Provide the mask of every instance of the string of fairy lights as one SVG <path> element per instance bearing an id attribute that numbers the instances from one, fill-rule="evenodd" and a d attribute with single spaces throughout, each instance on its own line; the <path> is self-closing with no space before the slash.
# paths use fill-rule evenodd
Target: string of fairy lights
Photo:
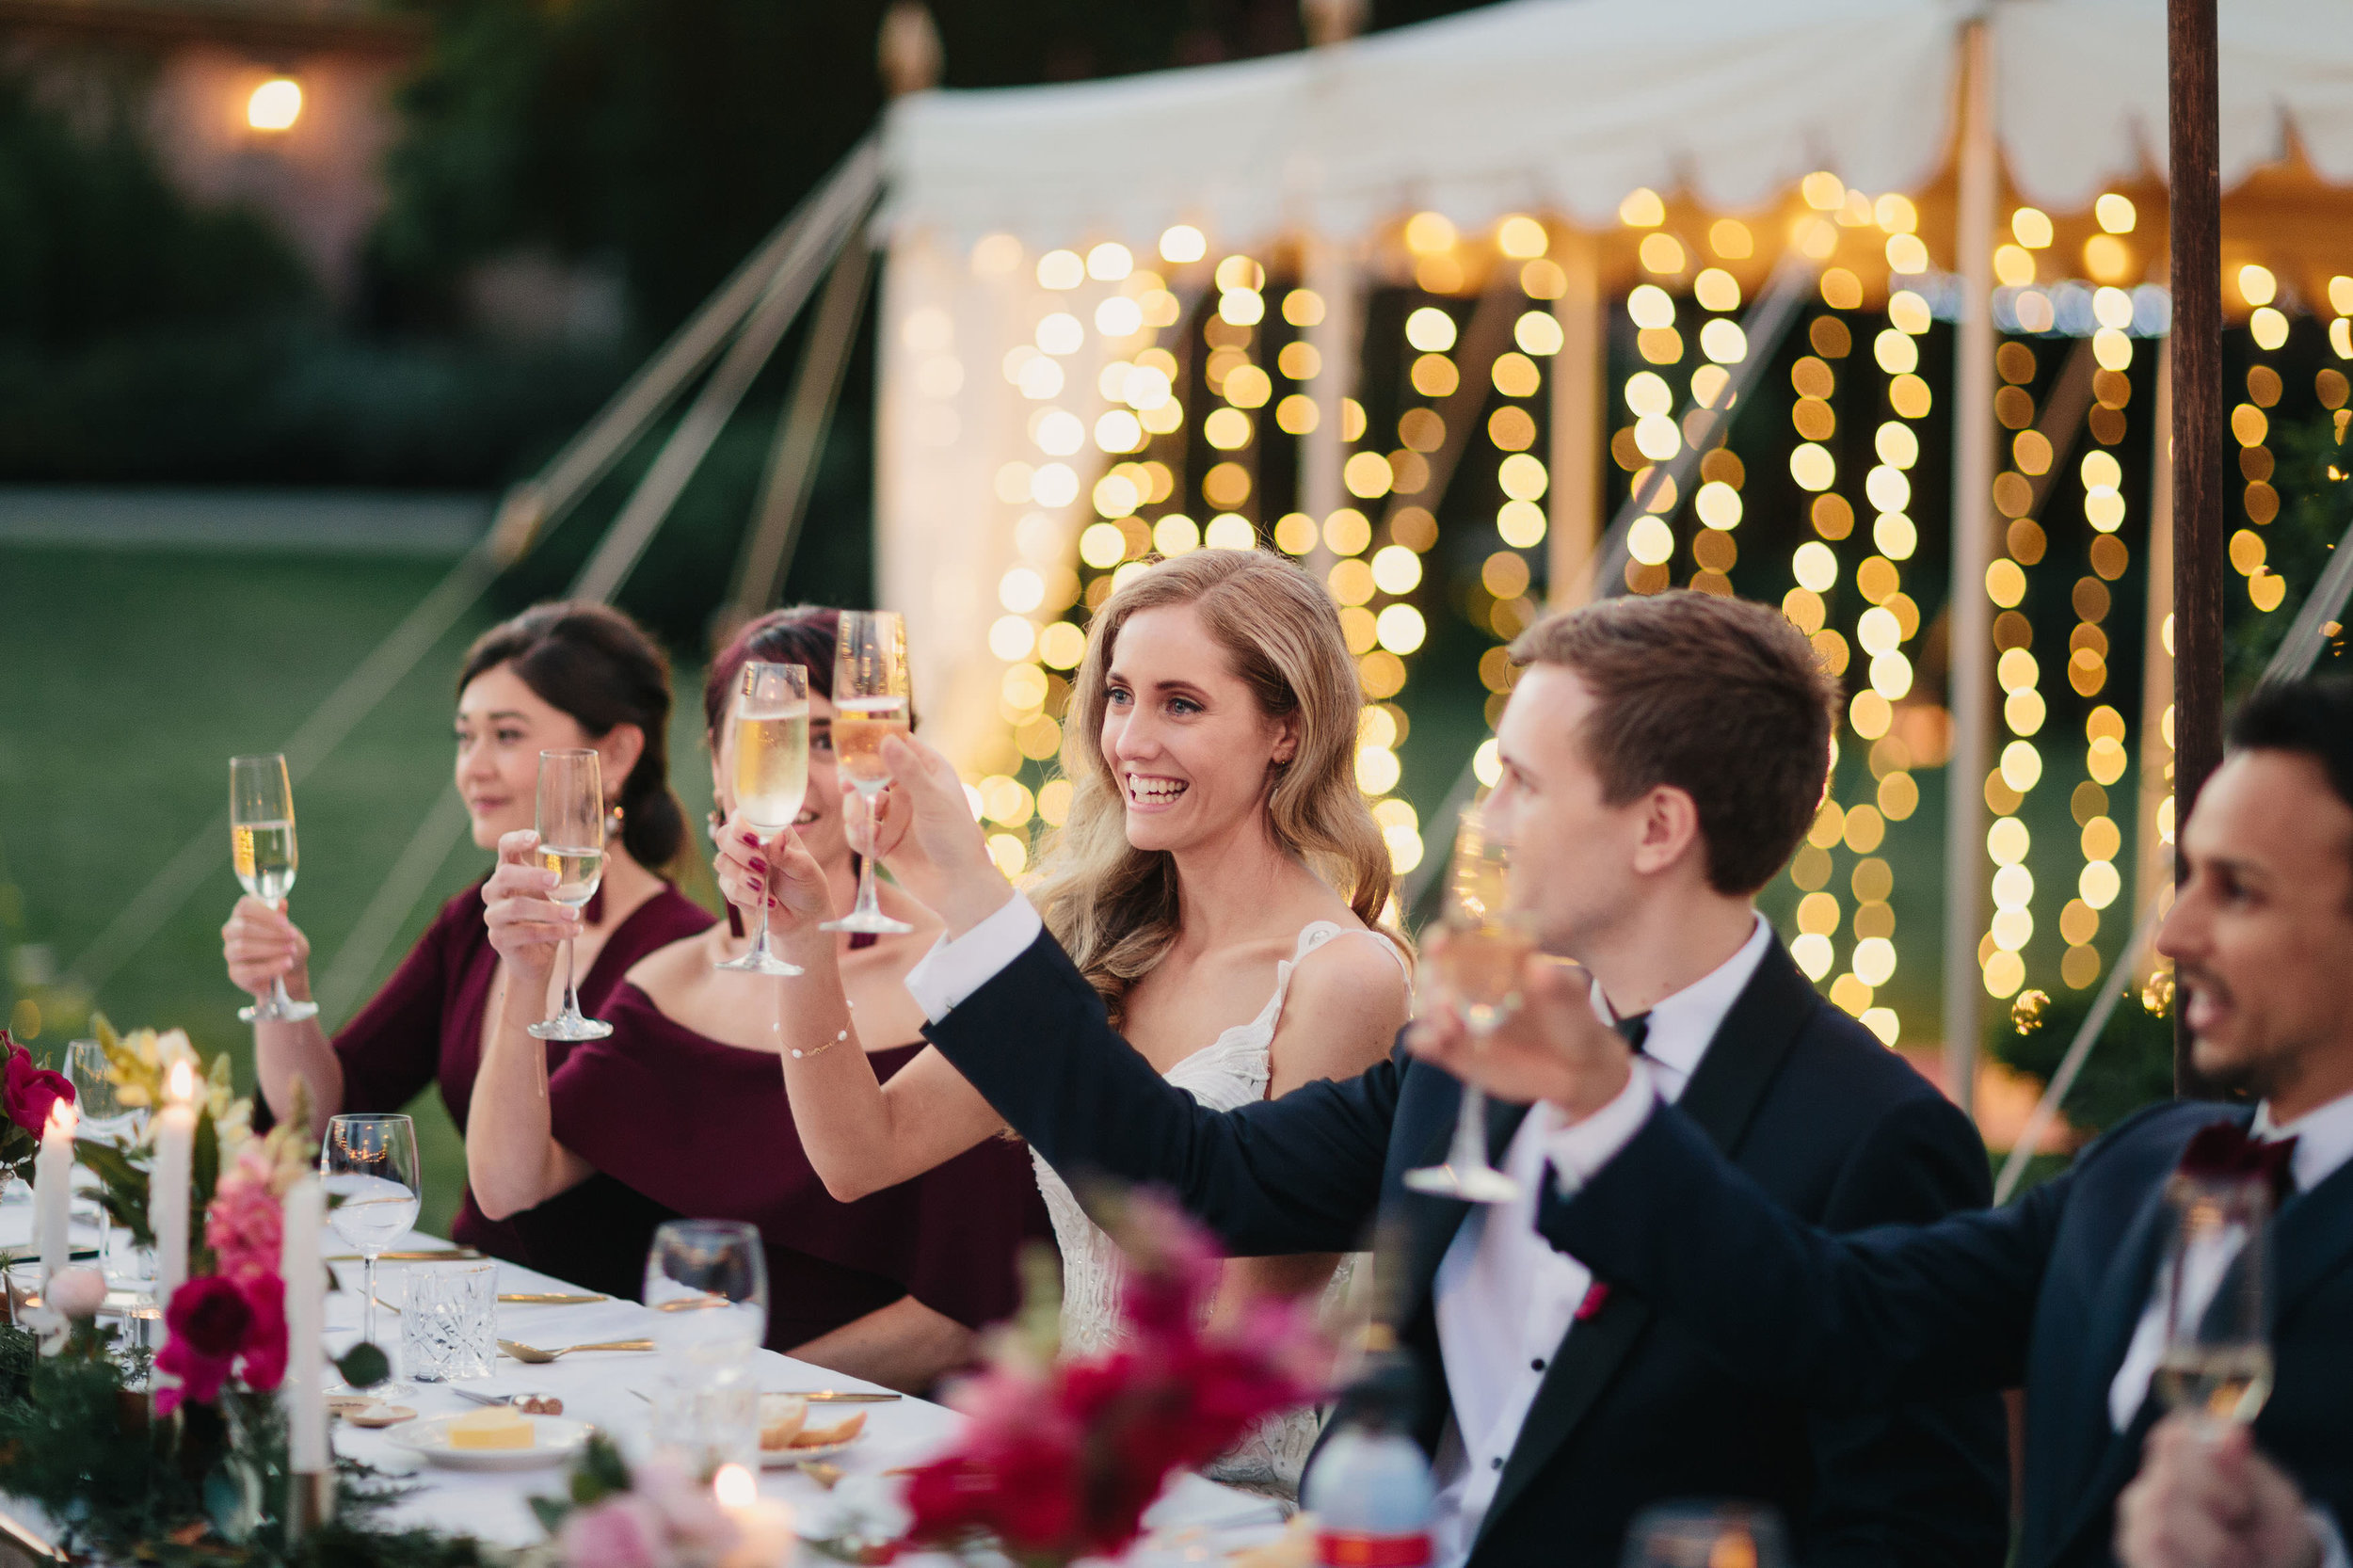
<path id="1" fill-rule="evenodd" d="M 1494 638 L 1478 662 L 1492 725 L 1514 679 L 1504 647 L 1532 619 L 1549 485 L 1543 425 L 1568 284 L 1545 221 L 1513 214 L 1474 243 L 1437 213 L 1415 213 L 1395 234 L 1417 295 L 1401 312 L 1394 446 L 1356 398 L 1320 396 L 1331 366 L 1312 339 L 1334 303 L 1269 277 L 1286 257 L 1213 252 L 1198 228 L 1168 228 L 1148 266 L 1117 242 L 1026 257 L 1009 235 L 975 247 L 976 273 L 1032 273 L 1042 296 L 1031 340 L 1005 352 L 1000 369 L 1028 404 L 1025 450 L 996 474 L 1020 561 L 997 584 L 1001 615 L 990 627 L 1003 733 L 987 747 L 972 794 L 1000 867 L 1024 871 L 1035 831 L 1066 816 L 1070 786 L 1049 775 L 1087 616 L 1153 557 L 1265 544 L 1321 562 L 1366 693 L 1355 770 L 1401 873 L 1428 854 L 1414 804 L 1398 792 L 1410 721 L 1400 699 L 1424 641 L 1438 544 L 1433 457 L 1475 444 L 1500 497 L 1455 606 Z M 2138 319 L 2132 201 L 2114 191 L 2099 198 L 2082 264 L 2097 287 L 2067 280 L 2048 215 L 2020 206 L 1993 263 L 2005 295 L 1994 413 L 2008 439 L 1993 493 L 2003 548 L 1986 575 L 2004 734 L 1984 790 L 1993 910 L 1977 950 L 1987 993 L 2026 1006 L 2040 997 L 2029 966 L 2039 904 L 2028 800 L 2075 769 L 2047 735 L 2055 675 L 2089 706 L 2068 803 L 2081 855 L 2057 919 L 2057 982 L 2078 991 L 2098 983 L 2105 915 L 2124 893 L 2123 832 L 2110 797 L 2134 762 L 2170 777 L 2171 710 L 2141 739 L 2107 693 L 2116 585 L 2130 565 L 2121 448 L 2132 424 Z M 1781 607 L 1852 692 L 1833 755 L 1833 790 L 1788 871 L 1798 896 L 1792 955 L 1831 998 L 1895 1045 L 1901 1024 L 1882 996 L 1899 968 L 1887 832 L 1919 808 L 1918 770 L 1945 765 L 1950 718 L 1914 685 L 1923 616 L 1903 582 L 1920 543 L 1912 484 L 1935 397 L 1919 366 L 1936 283 L 1912 200 L 1854 191 L 1823 171 L 1805 179 L 1787 243 L 1818 264 L 1820 305 L 1791 369 L 1789 474 L 1809 500 Z M 1678 219 L 1646 188 L 1620 204 L 1640 276 L 1622 302 L 1637 360 L 1617 386 L 1608 452 L 1633 494 L 1700 428 L 1675 412 L 1715 408 L 1751 346 L 1738 318 L 1759 238 L 1738 218 Z M 1700 458 L 1688 499 L 1663 482 L 1628 535 L 1627 589 L 1732 592 L 1751 473 L 1719 431 Z M 2293 330 L 2273 273 L 2250 262 L 2233 274 L 2258 356 L 2231 420 L 2244 484 L 2229 553 L 2259 612 L 2285 601 L 2264 532 L 2281 510 L 2269 438 L 2285 385 L 2274 362 Z M 2081 554 L 2053 539 L 2058 451 L 2036 424 L 2042 343 L 2088 337 L 2095 366 L 2081 458 Z M 1277 438 L 1305 443 L 1338 408 L 1346 504 L 1318 519 L 1269 492 Z M 1482 367 L 1461 359 L 1468 300 L 1491 267 L 1514 268 L 1521 298 L 1509 346 Z M 2035 584 L 2073 561 L 2066 649 L 2039 650 L 2026 605 L 2057 601 Z M 2338 360 L 2353 360 L 2353 277 L 2329 280 L 2327 340 Z M 1869 420 L 1871 462 L 1842 474 L 1840 419 Z M 2345 439 L 2348 381 L 2332 368 L 2314 388 Z M 956 360 L 925 359 L 925 391 L 954 392 Z M 1091 331 L 1102 359 L 1090 398 L 1075 383 Z M 1883 279 L 1884 320 L 1853 324 Z M 1457 397 L 1464 376 L 1484 373 L 1494 396 Z M 2174 823 L 2169 795 L 2153 826 L 2169 843 Z M 1497 770 L 1492 741 L 1477 759 L 1482 782 Z M 1842 780 L 1838 749 L 1867 764 Z M 1479 428 L 1449 430 L 1466 405 Z"/>

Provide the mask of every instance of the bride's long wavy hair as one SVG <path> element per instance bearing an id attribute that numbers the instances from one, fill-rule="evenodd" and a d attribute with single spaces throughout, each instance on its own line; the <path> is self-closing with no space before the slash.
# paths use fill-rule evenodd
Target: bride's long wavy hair
<path id="1" fill-rule="evenodd" d="M 1232 670 L 1250 686 L 1265 714 L 1298 716 L 1297 746 L 1290 760 L 1270 765 L 1264 800 L 1273 841 L 1337 888 L 1368 926 L 1377 926 L 1392 885 L 1387 847 L 1354 782 L 1354 757 L 1363 693 L 1332 601 L 1321 586 L 1289 559 L 1262 551 L 1205 550 L 1159 563 L 1112 595 L 1094 618 L 1066 712 L 1060 768 L 1074 787 L 1068 815 L 1045 847 L 1040 885 L 1032 893 L 1046 924 L 1104 999 L 1116 1024 L 1127 988 L 1161 961 L 1178 929 L 1177 872 L 1168 852 L 1136 850 L 1126 837 L 1124 792 L 1100 744 L 1110 667 L 1121 630 L 1131 616 L 1149 609 L 1190 604 Z"/>

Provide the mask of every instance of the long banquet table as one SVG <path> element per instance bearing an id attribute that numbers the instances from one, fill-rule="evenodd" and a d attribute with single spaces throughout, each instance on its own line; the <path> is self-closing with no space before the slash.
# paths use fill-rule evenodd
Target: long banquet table
<path id="1" fill-rule="evenodd" d="M 820 1405 L 812 1413 L 865 1411 L 868 1425 L 856 1444 L 828 1461 L 845 1474 L 830 1491 L 794 1468 L 767 1468 L 760 1477 L 760 1495 L 789 1502 L 801 1536 L 826 1536 L 857 1527 L 895 1528 L 897 1481 L 886 1472 L 927 1459 L 951 1437 L 962 1416 L 936 1403 L 907 1398 L 884 1402 Z M 336 1422 L 332 1438 L 337 1453 L 403 1477 L 412 1490 L 388 1512 L 385 1522 L 427 1527 L 513 1548 L 545 1539 L 527 1499 L 562 1494 L 565 1471 L 557 1465 L 520 1471 L 467 1471 L 424 1464 L 389 1441 L 388 1433 Z M 1148 1534 L 1129 1560 L 1143 1564 L 1211 1561 L 1278 1533 L 1281 1511 L 1264 1499 L 1187 1474 L 1147 1513 Z M 566 1416 L 591 1422 L 630 1449 L 647 1430 L 649 1404 L 639 1396 L 658 1376 L 655 1353 L 585 1352 L 536 1367 L 500 1355 L 493 1368 L 500 1385 L 545 1390 L 563 1399 Z M 651 1336 L 657 1315 L 633 1301 L 609 1300 L 587 1304 L 498 1304 L 498 1336 L 545 1348 Z M 757 1362 L 762 1390 L 877 1390 L 879 1386 L 763 1350 Z M 355 1262 L 332 1265 L 342 1288 L 328 1298 L 327 1318 L 329 1351 L 338 1353 L 359 1338 L 361 1322 L 360 1269 Z M 499 1264 L 500 1293 L 577 1292 L 578 1288 L 514 1264 Z M 443 1385 L 418 1384 L 415 1396 L 399 1400 L 427 1417 L 478 1408 Z M 31 1240 L 31 1205 L 0 1204 L 0 1250 L 22 1251 Z M 50 1522 L 20 1498 L 5 1503 L 8 1519 L 36 1539 L 53 1539 Z M 380 1264 L 378 1300 L 396 1305 L 405 1298 L 404 1264 Z M 398 1316 L 379 1306 L 378 1336 L 390 1350 L 398 1344 Z M 394 1244 L 393 1251 L 444 1248 L 448 1242 L 418 1233 Z M 72 1240 L 77 1249 L 97 1243 L 95 1230 L 76 1224 Z"/>

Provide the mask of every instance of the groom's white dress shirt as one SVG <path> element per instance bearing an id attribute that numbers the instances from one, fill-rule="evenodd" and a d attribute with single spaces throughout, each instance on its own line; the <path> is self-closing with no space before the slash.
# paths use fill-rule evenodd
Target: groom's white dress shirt
<path id="1" fill-rule="evenodd" d="M 1772 938 L 1761 916 L 1746 944 L 1709 975 L 1654 1005 L 1637 1073 L 1645 1096 L 1615 1120 L 1633 1124 L 1623 1130 L 1597 1117 L 1569 1128 L 1551 1106 L 1539 1103 L 1525 1116 L 1501 1162 L 1522 1191 L 1510 1204 L 1472 1208 L 1443 1259 L 1434 1284 L 1437 1326 L 1451 1410 L 1434 1473 L 1439 1490 L 1433 1525 L 1435 1562 L 1445 1568 L 1465 1560 L 1526 1417 L 1593 1282 L 1586 1267 L 1552 1247 L 1534 1228 L 1536 1197 L 1547 1161 L 1565 1169 L 1595 1170 L 1639 1127 L 1652 1097 L 1678 1098 Z M 1028 949 L 1043 927 L 1028 900 L 1016 896 L 959 938 L 942 938 L 905 978 L 909 993 L 936 1023 Z M 1613 1016 L 1597 986 L 1592 994 L 1596 1013 L 1606 1020 Z"/>

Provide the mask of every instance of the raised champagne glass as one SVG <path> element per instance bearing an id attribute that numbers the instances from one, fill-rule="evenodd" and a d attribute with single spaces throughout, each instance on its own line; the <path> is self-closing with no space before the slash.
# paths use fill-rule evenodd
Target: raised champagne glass
<path id="1" fill-rule="evenodd" d="M 2167 1190 L 2173 1225 L 2157 1282 L 2165 1336 L 2154 1376 L 2155 1390 L 2170 1408 L 2186 1413 L 2214 1433 L 2252 1422 L 2268 1399 L 2274 1377 L 2267 1309 L 2267 1225 L 2272 1208 L 2272 1190 L 2265 1177 L 2175 1175 Z"/>
<path id="2" fill-rule="evenodd" d="M 329 1225 L 363 1260 L 363 1339 L 392 1354 L 376 1333 L 377 1259 L 414 1226 L 421 1206 L 421 1174 L 414 1125 L 409 1115 L 396 1114 L 339 1114 L 330 1118 L 318 1156 L 321 1184 L 330 1203 Z M 393 1383 L 360 1390 L 378 1398 L 399 1397 L 414 1392 L 408 1384 Z"/>
<path id="3" fill-rule="evenodd" d="M 1535 950 L 1531 933 L 1508 908 L 1509 850 L 1475 808 L 1463 814 L 1450 872 L 1443 920 L 1446 935 L 1428 968 L 1443 1001 L 1455 1008 L 1477 1051 L 1521 1003 L 1520 976 L 1524 961 Z M 1486 1097 L 1477 1084 L 1463 1083 L 1456 1128 L 1445 1163 L 1408 1171 L 1402 1180 L 1412 1190 L 1483 1205 L 1507 1202 L 1519 1194 L 1519 1185 L 1492 1165 L 1486 1150 Z"/>
<path id="4" fill-rule="evenodd" d="M 723 745 L 723 760 L 737 811 L 765 840 L 782 832 L 795 822 L 805 801 L 808 772 L 809 709 L 806 666 L 795 664 L 748 662 L 743 666 Z M 769 902 L 762 896 L 750 947 L 739 957 L 714 965 L 719 969 L 780 976 L 801 975 L 805 970 L 774 955 L 769 947 Z"/>
<path id="5" fill-rule="evenodd" d="M 603 866 L 605 814 L 599 753 L 592 749 L 542 750 L 536 788 L 536 825 L 539 840 L 538 863 L 557 874 L 558 883 L 551 896 L 558 903 L 576 908 L 585 905 L 600 887 Z M 562 1007 L 556 1016 L 528 1027 L 528 1032 L 537 1038 L 577 1041 L 604 1038 L 613 1032 L 610 1024 L 584 1016 L 579 1007 L 574 970 L 574 939 L 564 942 L 565 974 Z"/>
<path id="6" fill-rule="evenodd" d="M 847 611 L 840 617 L 832 698 L 835 711 L 831 732 L 838 765 L 860 794 L 869 811 L 869 841 L 861 861 L 856 905 L 848 917 L 824 923 L 823 929 L 865 934 L 904 934 L 914 928 L 881 912 L 875 888 L 874 816 L 880 792 L 890 781 L 890 771 L 880 751 L 886 737 L 909 733 L 910 689 L 904 618 L 889 611 Z"/>
<path id="7" fill-rule="evenodd" d="M 276 907 L 295 885 L 298 858 L 289 777 L 283 754 L 232 758 L 229 764 L 233 867 L 239 881 L 248 894 Z M 273 979 L 269 996 L 238 1011 L 241 1021 L 297 1021 L 314 1016 L 319 1010 L 313 1002 L 293 999 L 280 977 Z"/>

